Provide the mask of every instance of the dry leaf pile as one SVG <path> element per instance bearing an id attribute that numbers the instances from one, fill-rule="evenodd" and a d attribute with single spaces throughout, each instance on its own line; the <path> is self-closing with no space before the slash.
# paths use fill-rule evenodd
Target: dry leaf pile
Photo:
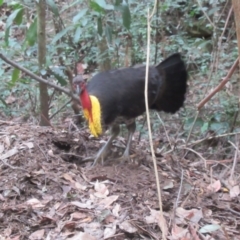
<path id="1" fill-rule="evenodd" d="M 99 164 L 92 169 L 88 169 L 89 163 L 80 162 L 84 157 L 96 153 L 102 141 L 90 138 L 85 130 L 73 131 L 66 127 L 60 126 L 54 129 L 2 121 L 0 133 L 0 239 L 12 240 L 25 239 L 69 240 L 128 239 L 161 239 L 161 233 L 159 229 L 160 220 L 154 173 L 148 150 L 148 142 L 143 140 L 139 143 L 134 143 L 134 158 L 140 159 L 139 163 L 131 162 L 122 164 L 114 161 L 114 159 L 108 161 L 103 165 Z M 221 168 L 213 168 L 213 161 L 207 161 L 207 170 L 201 159 L 184 159 L 177 151 L 163 157 L 158 157 L 158 165 L 161 182 L 164 215 L 168 232 L 167 240 L 207 240 L 222 239 L 235 240 L 239 239 L 240 233 L 239 175 L 239 165 L 235 169 L 234 175 L 230 175 L 231 163 L 214 162 L 214 166 L 220 164 Z M 115 144 L 115 149 L 119 149 L 122 142 L 120 137 Z M 119 151 L 115 151 L 116 156 Z"/>

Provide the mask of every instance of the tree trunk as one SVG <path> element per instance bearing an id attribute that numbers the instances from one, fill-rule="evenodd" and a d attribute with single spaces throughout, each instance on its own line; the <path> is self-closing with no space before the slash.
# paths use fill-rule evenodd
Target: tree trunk
<path id="1" fill-rule="evenodd" d="M 124 67 L 128 67 L 132 65 L 132 55 L 133 57 L 132 48 L 132 36 L 129 34 L 130 35 L 126 36 L 126 43 L 125 54 Z"/>
<path id="2" fill-rule="evenodd" d="M 39 71 L 45 67 L 46 59 L 46 33 L 45 29 L 46 21 L 46 1 L 44 0 L 39 0 L 37 4 L 38 16 L 38 27 L 37 31 L 38 37 L 38 57 Z M 40 125 L 43 126 L 48 126 L 50 125 L 49 114 L 49 97 L 48 92 L 47 85 L 43 83 L 39 83 L 40 97 Z"/>
<path id="3" fill-rule="evenodd" d="M 233 7 L 235 20 L 236 30 L 238 45 L 238 49 L 239 55 L 240 57 L 240 1 L 238 0 L 232 0 Z"/>
<path id="4" fill-rule="evenodd" d="M 109 58 L 107 42 L 105 37 L 102 37 L 101 41 L 100 39 L 98 45 L 100 53 L 102 59 L 99 60 L 101 60 L 99 64 L 100 71 L 106 71 L 111 69 L 111 63 Z"/>
<path id="5" fill-rule="evenodd" d="M 238 55 L 240 58 L 240 1 L 238 0 L 232 0 L 232 2 L 234 14 L 236 28 L 236 32 L 238 45 Z M 238 110 L 235 114 L 234 119 L 232 126 L 232 129 L 233 131 L 236 119 L 238 120 L 236 121 L 240 121 L 240 117 L 239 113 L 240 105 L 238 100 Z M 238 80 L 238 86 L 237 84 L 238 90 L 238 96 L 240 96 L 240 83 Z M 240 65 L 240 60 L 239 62 L 239 67 Z"/>

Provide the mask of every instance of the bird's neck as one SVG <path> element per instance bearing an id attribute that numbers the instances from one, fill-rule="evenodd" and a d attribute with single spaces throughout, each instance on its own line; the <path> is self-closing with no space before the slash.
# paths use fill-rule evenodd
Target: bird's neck
<path id="1" fill-rule="evenodd" d="M 102 133 L 101 118 L 101 107 L 99 101 L 95 96 L 89 95 L 86 89 L 84 89 L 81 94 L 80 97 L 81 102 L 83 109 L 83 113 L 89 124 L 89 128 L 92 134 L 97 137 L 98 136 Z"/>
<path id="2" fill-rule="evenodd" d="M 90 114 L 92 111 L 92 106 L 90 97 L 86 89 L 84 89 L 81 94 L 80 97 L 81 103 L 84 110 L 85 110 L 85 109 L 89 111 Z M 90 116 L 91 118 L 93 117 L 91 116 Z"/>

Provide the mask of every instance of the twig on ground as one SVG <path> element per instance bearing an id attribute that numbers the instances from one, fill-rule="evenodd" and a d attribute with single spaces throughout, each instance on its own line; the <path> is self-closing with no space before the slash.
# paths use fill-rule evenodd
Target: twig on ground
<path id="1" fill-rule="evenodd" d="M 44 157 L 48 163 L 49 160 L 45 153 L 42 149 L 38 144 L 36 144 Z"/>
<path id="2" fill-rule="evenodd" d="M 182 192 L 183 179 L 184 175 L 184 171 L 182 168 L 181 173 L 181 180 L 178 193 L 174 206 L 173 213 L 173 226 L 175 226 L 175 222 L 176 210 L 178 206 L 179 201 L 181 192 Z"/>
<path id="3" fill-rule="evenodd" d="M 240 132 L 235 132 L 237 133 L 228 133 L 215 136 L 210 137 L 206 137 L 202 139 L 192 142 L 191 143 L 178 146 L 175 147 L 178 149 L 185 149 L 187 147 L 191 147 L 203 142 L 207 140 L 209 140 L 219 138 L 230 136 L 236 135 L 240 134 Z M 170 153 L 174 150 L 172 149 L 164 153 L 161 153 L 165 155 Z"/>
<path id="4" fill-rule="evenodd" d="M 20 167 L 15 167 L 6 162 L 5 160 L 0 158 L 0 159 L 3 163 L 5 165 L 14 170 L 21 170 L 27 172 L 29 171 Z"/>
<path id="5" fill-rule="evenodd" d="M 201 158 L 204 162 L 204 165 L 206 169 L 207 167 L 207 161 L 201 154 L 194 150 L 190 148 L 187 147 L 183 148 L 194 153 Z"/>
<path id="6" fill-rule="evenodd" d="M 228 234 L 224 225 L 221 225 L 221 227 L 223 230 L 224 234 L 226 238 L 226 240 L 230 240 L 230 238 Z"/>
<path id="7" fill-rule="evenodd" d="M 188 227 L 191 234 L 191 236 L 193 239 L 194 240 L 200 240 L 200 238 L 198 237 L 196 229 L 191 225 L 189 223 Z"/>
<path id="8" fill-rule="evenodd" d="M 240 132 L 236 132 L 234 133 L 228 133 L 215 136 L 209 137 L 204 138 L 193 142 L 186 145 L 187 146 L 193 146 L 203 142 L 207 140 L 209 140 L 219 138 L 230 136 L 236 135 L 240 134 Z M 182 146 L 184 146 L 183 144 Z"/>
<path id="9" fill-rule="evenodd" d="M 112 239 L 116 237 L 118 237 L 126 234 L 122 233 L 119 233 L 114 235 L 113 235 L 109 237 L 103 239 Z"/>
<path id="10" fill-rule="evenodd" d="M 69 133 L 72 126 L 76 129 L 74 130 L 77 130 L 78 132 L 79 129 L 76 124 L 72 121 L 71 121 L 69 125 Z M 76 116 L 78 115 L 73 115 Z"/>
<path id="11" fill-rule="evenodd" d="M 191 188 L 187 196 L 181 204 L 182 205 L 180 205 L 183 209 L 185 205 L 189 199 L 193 191 Z"/>
<path id="12" fill-rule="evenodd" d="M 237 163 L 239 152 L 239 148 L 233 143 L 229 140 L 228 142 L 235 148 L 235 154 L 233 164 L 231 171 L 230 177 L 232 178 L 230 179 L 233 179 L 234 171 Z"/>
<path id="13" fill-rule="evenodd" d="M 199 236 L 201 240 L 209 240 L 209 238 L 207 238 L 201 233 L 199 233 Z"/>
<path id="14" fill-rule="evenodd" d="M 3 163 L 5 165 L 12 169 L 17 170 L 19 170 L 28 171 L 24 169 L 19 167 L 15 167 L 6 162 L 5 159 L 9 159 L 8 158 L 13 156 L 18 153 L 18 150 L 16 148 L 12 148 L 12 149 L 3 154 L 0 155 L 0 159 Z"/>
<path id="15" fill-rule="evenodd" d="M 228 210 L 233 213 L 239 216 L 240 216 L 240 212 L 238 212 L 234 210 L 229 207 L 227 207 Z"/>

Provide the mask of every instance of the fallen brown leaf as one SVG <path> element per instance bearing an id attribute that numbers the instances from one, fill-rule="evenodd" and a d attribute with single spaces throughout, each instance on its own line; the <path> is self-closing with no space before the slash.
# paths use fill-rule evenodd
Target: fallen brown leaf
<path id="1" fill-rule="evenodd" d="M 30 240 L 39 240 L 43 239 L 43 238 L 45 231 L 44 229 L 40 229 L 42 230 L 38 230 L 32 233 L 29 237 Z"/>

